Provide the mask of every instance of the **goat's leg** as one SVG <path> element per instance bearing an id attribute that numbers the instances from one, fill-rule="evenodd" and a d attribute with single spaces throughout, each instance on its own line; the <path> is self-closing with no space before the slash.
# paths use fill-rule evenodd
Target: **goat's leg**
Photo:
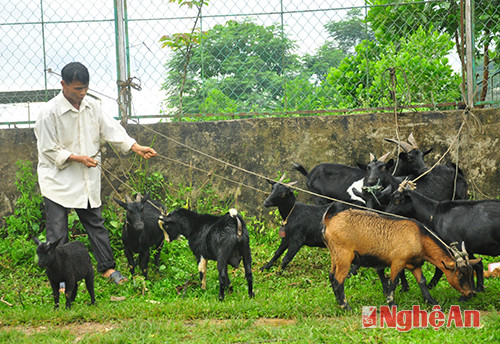
<path id="1" fill-rule="evenodd" d="M 376 268 L 376 271 L 378 275 L 382 285 L 384 297 L 385 296 L 387 297 L 390 291 L 390 287 L 389 278 L 386 277 L 385 272 L 383 267 L 381 268 Z"/>
<path id="2" fill-rule="evenodd" d="M 218 276 L 219 282 L 219 301 L 223 301 L 225 297 L 225 293 L 224 295 L 225 290 L 230 284 L 228 273 L 227 261 L 224 259 L 220 257 L 217 261 Z"/>
<path id="3" fill-rule="evenodd" d="M 75 282 L 71 293 L 70 298 L 72 302 L 76 299 L 77 294 L 78 284 L 79 283 Z"/>
<path id="4" fill-rule="evenodd" d="M 348 277 L 357 275 L 357 271 L 358 271 L 360 266 L 355 263 L 354 262 L 351 266 Z"/>
<path id="5" fill-rule="evenodd" d="M 409 291 L 409 285 L 407 279 L 406 280 L 405 270 L 403 270 L 400 274 L 401 290 L 402 292 L 406 292 Z"/>
<path id="6" fill-rule="evenodd" d="M 59 303 L 60 295 L 59 288 L 60 282 L 58 281 L 50 281 L 50 284 L 52 289 L 54 301 L 54 307 L 55 309 L 59 308 Z"/>
<path id="7" fill-rule="evenodd" d="M 484 266 L 482 260 L 477 263 L 473 265 L 472 265 L 474 270 L 476 273 L 477 282 L 477 286 L 475 289 L 476 292 L 480 292 L 484 291 L 484 274 L 483 270 Z M 472 259 L 475 259 L 475 256 L 471 256 Z M 472 281 L 472 285 L 474 286 L 474 281 Z"/>
<path id="8" fill-rule="evenodd" d="M 132 250 L 126 246 L 124 248 L 124 253 L 126 257 L 129 264 L 129 270 L 131 275 L 133 275 L 135 271 L 135 268 L 137 264 L 134 258 Z"/>
<path id="9" fill-rule="evenodd" d="M 404 273 L 404 266 L 401 265 L 396 263 L 393 263 L 390 267 L 391 272 L 390 281 L 389 292 L 387 296 L 386 297 L 387 303 L 391 306 L 396 306 L 396 304 L 394 300 L 394 295 L 398 280 L 401 278 L 401 274 Z"/>
<path id="10" fill-rule="evenodd" d="M 248 241 L 245 244 L 241 245 L 239 249 L 241 253 L 243 260 L 243 264 L 245 271 L 245 277 L 247 282 L 248 290 L 249 297 L 254 297 L 255 295 L 253 291 L 253 284 L 252 263 L 251 252 Z"/>
<path id="11" fill-rule="evenodd" d="M 433 277 L 429 283 L 428 282 L 427 288 L 430 289 L 434 288 L 437 284 L 443 274 L 443 272 L 439 269 L 436 266 L 435 270 L 435 273 Z"/>
<path id="12" fill-rule="evenodd" d="M 288 249 L 286 254 L 282 261 L 281 268 L 282 272 L 285 269 L 290 262 L 295 256 L 303 245 L 303 241 L 298 242 L 300 241 L 292 240 L 294 241 L 289 242 Z"/>
<path id="13" fill-rule="evenodd" d="M 76 297 L 76 293 L 77 283 L 74 279 L 66 279 L 65 284 L 66 289 L 65 287 L 66 305 L 66 309 L 70 309 L 71 307 L 72 301 L 74 300 L 73 296 Z"/>
<path id="14" fill-rule="evenodd" d="M 161 253 L 163 246 L 163 244 L 164 242 L 162 238 L 162 242 L 157 247 L 155 250 L 154 259 L 155 265 L 158 269 L 159 267 Z"/>
<path id="15" fill-rule="evenodd" d="M 206 290 L 206 278 L 207 264 L 207 260 L 202 256 L 201 255 L 198 261 L 198 268 L 201 284 L 201 288 L 202 290 Z"/>
<path id="16" fill-rule="evenodd" d="M 94 305 L 95 303 L 95 298 L 94 281 L 94 277 L 93 270 L 88 273 L 89 274 L 85 277 L 85 281 L 86 287 L 91 299 L 91 305 Z"/>
<path id="17" fill-rule="evenodd" d="M 142 275 L 147 279 L 148 270 L 148 266 L 150 257 L 150 252 L 149 248 L 146 248 L 146 249 L 139 253 L 139 264 L 141 271 Z"/>
<path id="18" fill-rule="evenodd" d="M 421 267 L 416 267 L 416 268 L 412 270 L 412 272 L 421 290 L 423 297 L 428 303 L 432 305 L 436 305 L 438 304 L 435 299 L 431 296 L 428 288 L 426 282 L 426 280 L 422 272 L 422 271 Z"/>
<path id="19" fill-rule="evenodd" d="M 278 248 L 275 252 L 273 256 L 270 261 L 260 268 L 261 271 L 268 270 L 277 260 L 284 252 L 288 247 L 288 241 L 286 238 L 282 238 L 280 244 Z"/>
<path id="20" fill-rule="evenodd" d="M 352 261 L 354 258 L 354 253 L 344 252 L 336 251 L 338 252 L 333 253 L 330 251 L 332 258 L 332 266 L 331 271 L 329 275 L 330 282 L 338 303 L 341 308 L 348 310 L 352 310 L 345 297 L 344 284 L 348 274 Z"/>

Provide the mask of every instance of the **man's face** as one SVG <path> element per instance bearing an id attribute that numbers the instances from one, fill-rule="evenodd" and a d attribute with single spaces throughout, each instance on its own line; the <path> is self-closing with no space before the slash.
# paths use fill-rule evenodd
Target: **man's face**
<path id="1" fill-rule="evenodd" d="M 81 102 L 86 95 L 88 90 L 88 84 L 83 84 L 78 81 L 74 81 L 70 84 L 68 84 L 64 81 L 60 81 L 63 88 L 63 93 L 66 98 L 73 106 L 78 107 Z"/>

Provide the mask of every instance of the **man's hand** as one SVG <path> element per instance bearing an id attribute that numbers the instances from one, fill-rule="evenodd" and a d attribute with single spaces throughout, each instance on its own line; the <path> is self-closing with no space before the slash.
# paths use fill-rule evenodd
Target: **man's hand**
<path id="1" fill-rule="evenodd" d="M 131 148 L 131 150 L 138 154 L 145 159 L 149 159 L 157 155 L 157 153 L 154 149 L 150 148 L 152 147 L 142 146 L 136 143 L 134 143 Z"/>
<path id="2" fill-rule="evenodd" d="M 79 162 L 90 168 L 91 167 L 95 167 L 98 165 L 98 161 L 90 157 L 86 156 L 80 156 L 72 154 L 68 157 L 68 160 L 73 161 Z"/>

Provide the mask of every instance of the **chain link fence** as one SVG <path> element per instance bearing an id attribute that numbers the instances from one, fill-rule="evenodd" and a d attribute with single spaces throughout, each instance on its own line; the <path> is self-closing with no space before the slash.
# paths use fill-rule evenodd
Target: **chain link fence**
<path id="1" fill-rule="evenodd" d="M 213 0 L 205 1 L 130 0 L 125 3 L 125 55 L 126 75 L 120 76 L 122 83 L 118 84 L 120 58 L 116 46 L 121 37 L 117 35 L 116 9 L 113 1 L 78 3 L 56 0 L 4 0 L 0 14 L 0 127 L 29 126 L 33 124 L 41 105 L 60 91 L 60 71 L 67 62 L 79 61 L 88 66 L 91 76 L 89 94 L 101 99 L 104 110 L 118 117 L 122 114 L 117 103 L 122 86 L 130 91 L 130 115 L 141 121 L 178 118 L 191 119 L 201 116 L 218 118 L 283 114 L 302 115 L 390 109 L 394 107 L 415 109 L 455 107 L 466 100 L 466 32 L 464 28 L 465 0 L 405 1 L 370 0 L 335 1 L 317 0 L 231 1 Z M 474 98 L 476 106 L 497 106 L 500 102 L 500 59 L 499 54 L 500 0 L 474 0 L 473 5 L 474 48 L 473 53 Z"/>

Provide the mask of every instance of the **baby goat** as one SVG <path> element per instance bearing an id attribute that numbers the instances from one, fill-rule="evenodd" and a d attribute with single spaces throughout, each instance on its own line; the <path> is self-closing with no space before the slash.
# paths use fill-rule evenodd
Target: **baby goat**
<path id="1" fill-rule="evenodd" d="M 139 264 L 143 276 L 147 278 L 150 255 L 150 250 L 152 247 L 155 251 L 154 261 L 157 268 L 159 265 L 159 261 L 164 239 L 164 234 L 158 224 L 158 218 L 161 214 L 164 208 L 158 201 L 150 200 L 147 193 L 143 198 L 139 193 L 133 202 L 127 195 L 126 202 L 115 199 L 118 204 L 126 210 L 126 220 L 123 227 L 122 238 L 124 246 L 124 252 L 129 264 L 130 273 L 134 275 L 135 267 Z M 138 253 L 138 263 L 134 258 L 134 253 Z"/>
<path id="2" fill-rule="evenodd" d="M 42 242 L 37 238 L 33 239 L 37 246 L 38 266 L 45 269 L 52 288 L 55 305 L 55 309 L 59 307 L 59 288 L 60 282 L 65 282 L 66 306 L 67 309 L 71 308 L 71 303 L 75 300 L 77 293 L 78 282 L 85 278 L 86 287 L 91 298 L 91 304 L 95 305 L 94 280 L 94 272 L 88 250 L 83 243 L 79 241 L 75 241 L 57 246 L 63 237 L 54 242 Z"/>
<path id="3" fill-rule="evenodd" d="M 242 218 L 234 208 L 221 217 L 209 214 L 201 214 L 182 208 L 180 208 L 158 218 L 158 224 L 168 235 L 166 241 L 174 240 L 180 235 L 186 236 L 190 247 L 197 260 L 202 285 L 202 289 L 206 289 L 206 270 L 207 260 L 217 261 L 217 265 L 219 277 L 219 300 L 224 300 L 226 289 L 233 291 L 229 278 L 227 264 L 237 268 L 242 258 L 248 287 L 248 293 L 250 297 L 254 297 L 253 286 L 253 279 L 251 267 L 251 253 L 249 243 L 249 235 L 245 224 Z"/>
<path id="4" fill-rule="evenodd" d="M 372 212 L 352 209 L 332 215 L 328 210 L 324 218 L 324 237 L 331 256 L 331 269 L 329 278 L 338 303 L 342 308 L 351 309 L 344 294 L 344 283 L 349 271 L 350 265 L 357 256 L 363 266 L 381 267 L 386 266 L 391 268 L 390 285 L 387 301 L 390 305 L 394 305 L 394 292 L 397 278 L 405 268 L 411 270 L 421 289 L 424 299 L 431 304 L 437 304 L 428 291 L 421 267 L 426 260 L 444 272 L 450 284 L 466 298 L 473 296 L 472 273 L 472 265 L 478 262 L 471 259 L 470 264 L 463 257 L 466 253 L 456 251 L 453 257 L 445 246 L 433 236 L 417 221 L 382 216 Z"/>

